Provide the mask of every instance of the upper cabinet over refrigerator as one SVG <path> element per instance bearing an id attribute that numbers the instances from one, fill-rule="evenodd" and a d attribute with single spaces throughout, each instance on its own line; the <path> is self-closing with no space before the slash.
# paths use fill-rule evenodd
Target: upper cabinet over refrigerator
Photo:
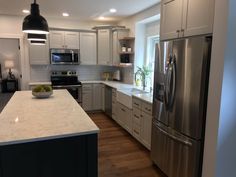
<path id="1" fill-rule="evenodd" d="M 215 0 L 162 0 L 161 5 L 161 40 L 166 40 L 184 37 L 206 34 L 211 34 L 213 30 L 214 10 Z"/>

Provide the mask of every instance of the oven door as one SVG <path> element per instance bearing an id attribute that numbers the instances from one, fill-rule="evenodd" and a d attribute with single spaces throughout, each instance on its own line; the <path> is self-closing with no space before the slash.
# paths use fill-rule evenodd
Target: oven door
<path id="1" fill-rule="evenodd" d="M 66 89 L 72 96 L 81 106 L 82 102 L 82 86 L 80 85 L 67 85 L 65 86 L 53 86 L 53 89 Z"/>

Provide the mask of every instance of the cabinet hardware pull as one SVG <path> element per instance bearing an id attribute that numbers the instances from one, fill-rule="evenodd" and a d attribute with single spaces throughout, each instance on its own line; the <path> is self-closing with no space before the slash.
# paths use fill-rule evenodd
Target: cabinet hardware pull
<path id="1" fill-rule="evenodd" d="M 133 116 L 139 119 L 139 115 L 138 117 L 136 114 Z"/>
<path id="2" fill-rule="evenodd" d="M 133 103 L 137 106 L 139 106 L 139 104 L 135 103 Z"/>
<path id="3" fill-rule="evenodd" d="M 120 109 L 124 112 L 127 112 L 123 109 Z"/>
<path id="4" fill-rule="evenodd" d="M 139 135 L 139 132 L 135 130 L 134 131 L 135 133 Z"/>
<path id="5" fill-rule="evenodd" d="M 179 31 L 181 30 L 176 30 L 177 33 L 181 32 Z"/>
<path id="6" fill-rule="evenodd" d="M 181 32 L 184 32 L 184 29 L 181 29 Z"/>

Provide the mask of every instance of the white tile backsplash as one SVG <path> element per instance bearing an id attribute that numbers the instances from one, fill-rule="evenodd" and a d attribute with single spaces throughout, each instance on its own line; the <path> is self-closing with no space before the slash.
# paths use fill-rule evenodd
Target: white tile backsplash
<path id="1" fill-rule="evenodd" d="M 49 66 L 31 66 L 31 82 L 46 81 L 50 81 L 50 77 L 51 71 L 55 71 L 72 70 L 77 71 L 78 77 L 79 75 L 79 80 L 101 80 L 102 78 L 102 73 L 105 72 L 110 72 L 112 73 L 118 69 L 122 70 L 121 71 L 122 82 L 123 81 L 126 83 L 132 83 L 133 71 L 130 71 L 133 69 L 121 69 L 116 67 L 106 66 L 91 65 L 87 66 L 83 65 L 76 66 L 58 65 L 51 65 Z"/>

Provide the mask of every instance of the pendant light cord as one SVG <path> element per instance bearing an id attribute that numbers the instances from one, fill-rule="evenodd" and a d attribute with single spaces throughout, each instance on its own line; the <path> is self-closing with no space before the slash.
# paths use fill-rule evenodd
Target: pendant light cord
<path id="1" fill-rule="evenodd" d="M 36 4 L 36 0 L 34 0 L 34 4 Z"/>

